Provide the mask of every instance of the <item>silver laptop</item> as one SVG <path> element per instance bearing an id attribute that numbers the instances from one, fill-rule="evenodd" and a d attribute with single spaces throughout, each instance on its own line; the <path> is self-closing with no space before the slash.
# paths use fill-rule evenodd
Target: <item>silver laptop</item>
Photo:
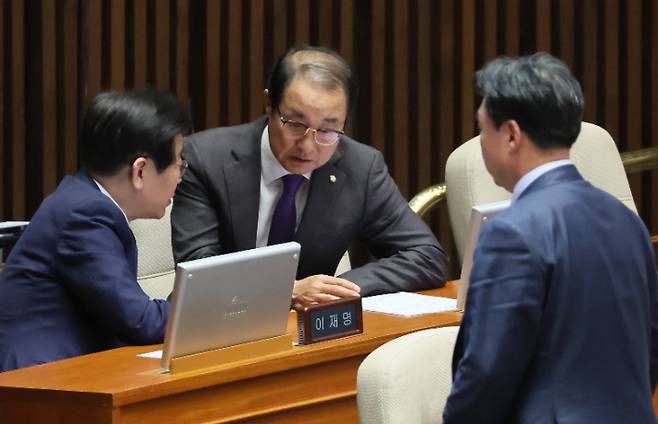
<path id="1" fill-rule="evenodd" d="M 286 331 L 293 287 L 299 258 L 300 246 L 296 241 L 282 244 L 264 247 L 180 263 L 177 265 L 161 364 L 165 370 L 169 370 L 172 358 L 284 334 Z"/>
<path id="2" fill-rule="evenodd" d="M 457 309 L 464 311 L 469 284 L 470 275 L 473 263 L 473 257 L 482 227 L 488 221 L 501 211 L 510 205 L 510 200 L 477 205 L 472 207 L 471 215 L 467 232 L 467 238 L 463 257 L 460 281 L 457 300 Z"/>

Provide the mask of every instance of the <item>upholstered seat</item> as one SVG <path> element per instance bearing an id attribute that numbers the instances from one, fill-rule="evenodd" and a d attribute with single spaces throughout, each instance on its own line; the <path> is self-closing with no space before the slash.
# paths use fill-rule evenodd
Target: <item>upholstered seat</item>
<path id="1" fill-rule="evenodd" d="M 161 219 L 139 219 L 131 221 L 130 226 L 136 239 L 138 251 L 138 281 L 143 289 L 151 298 L 164 299 L 171 293 L 174 284 L 175 268 L 172 249 L 170 215 L 171 209 L 171 204 Z"/>
<path id="2" fill-rule="evenodd" d="M 412 424 L 441 424 L 444 406 L 452 384 L 452 356 L 458 327 L 443 327 L 407 334 L 384 344 L 369 354 L 359 367 L 357 375 L 357 400 L 359 417 L 361 424 L 395 424 L 399 423 Z"/>

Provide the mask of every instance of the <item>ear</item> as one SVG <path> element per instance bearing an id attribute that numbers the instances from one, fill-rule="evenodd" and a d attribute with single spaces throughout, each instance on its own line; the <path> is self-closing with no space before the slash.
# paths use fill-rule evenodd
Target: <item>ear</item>
<path id="1" fill-rule="evenodd" d="M 130 176 L 131 182 L 133 186 L 136 190 L 141 190 L 144 186 L 144 171 L 147 163 L 147 159 L 143 157 L 139 157 L 135 159 L 130 168 Z"/>
<path id="2" fill-rule="evenodd" d="M 265 89 L 263 93 L 263 99 L 265 111 L 266 114 L 271 118 L 272 111 L 272 107 L 269 95 L 269 93 L 268 89 Z"/>
<path id="3" fill-rule="evenodd" d="M 522 139 L 522 132 L 518 123 L 514 120 L 509 120 L 504 123 L 507 132 L 508 138 L 509 136 L 507 145 L 510 152 L 516 152 L 521 147 Z"/>

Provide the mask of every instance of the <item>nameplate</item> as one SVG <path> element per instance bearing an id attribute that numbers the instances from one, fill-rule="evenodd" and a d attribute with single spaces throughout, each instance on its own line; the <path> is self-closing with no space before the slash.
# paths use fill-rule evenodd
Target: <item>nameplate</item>
<path id="1" fill-rule="evenodd" d="M 298 336 L 299 344 L 306 345 L 314 343 L 353 335 L 363 333 L 362 305 L 360 297 L 352 297 L 309 306 L 297 311 L 297 316 Z"/>

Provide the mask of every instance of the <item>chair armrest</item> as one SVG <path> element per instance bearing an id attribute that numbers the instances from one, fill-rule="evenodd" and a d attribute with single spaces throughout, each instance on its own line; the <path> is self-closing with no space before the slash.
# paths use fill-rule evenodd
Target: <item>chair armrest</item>
<path id="1" fill-rule="evenodd" d="M 635 173 L 647 170 L 658 169 L 658 147 L 648 148 L 640 149 L 624 152 L 620 154 L 624 168 L 627 174 Z"/>
<path id="2" fill-rule="evenodd" d="M 443 183 L 441 184 L 433 185 L 423 190 L 413 197 L 409 202 L 410 208 L 417 214 L 423 218 L 427 213 L 433 209 L 442 201 L 446 198 L 447 187 Z"/>

